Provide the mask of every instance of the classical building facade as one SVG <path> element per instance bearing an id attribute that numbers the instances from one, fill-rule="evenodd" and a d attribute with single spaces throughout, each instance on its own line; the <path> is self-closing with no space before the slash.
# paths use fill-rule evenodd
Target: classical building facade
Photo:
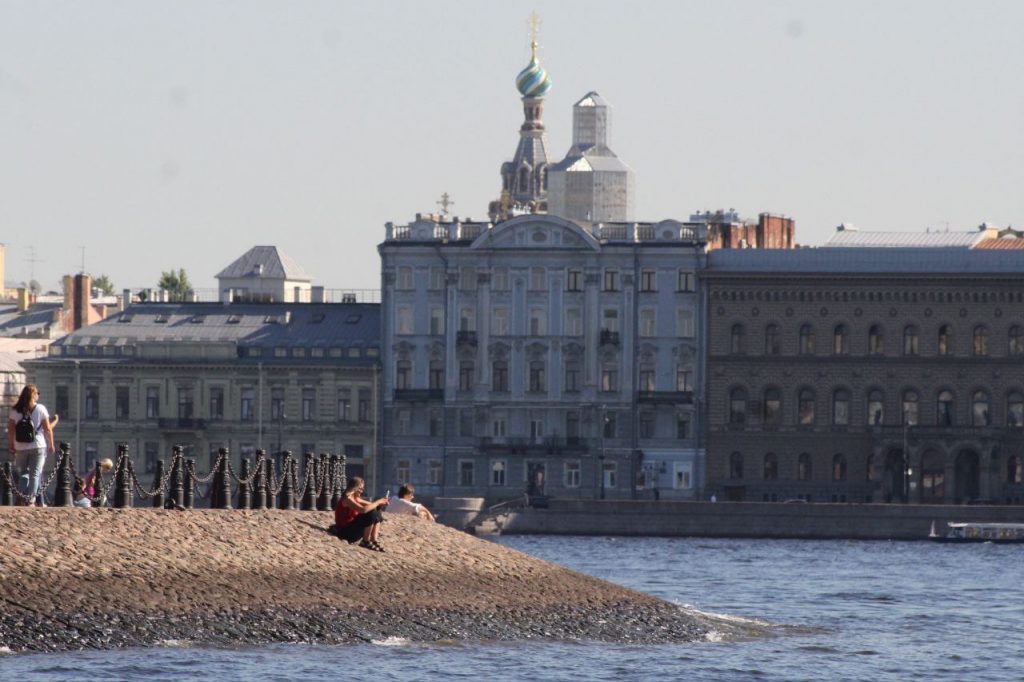
<path id="1" fill-rule="evenodd" d="M 729 500 L 776 501 L 962 503 L 977 500 L 1018 504 L 1024 499 L 1024 371 L 1024 252 L 962 248 L 825 248 L 788 251 L 726 250 L 710 252 L 703 277 L 708 307 L 708 493 Z"/>
<path id="2" fill-rule="evenodd" d="M 386 238 L 379 248 L 382 262 L 383 432 L 382 481 L 394 485 L 411 480 L 423 494 L 509 498 L 525 492 L 564 497 L 628 497 L 657 487 L 663 497 L 695 497 L 703 471 L 703 452 L 700 440 L 701 326 L 695 276 L 704 254 L 704 226 L 674 222 L 585 225 L 549 215 L 523 215 L 497 224 L 457 222 L 427 215 L 404 227 L 388 224 Z"/>
<path id="3" fill-rule="evenodd" d="M 133 305 L 121 313 L 67 335 L 51 345 L 48 357 L 23 363 L 31 379 L 38 383 L 44 404 L 61 416 L 56 438 L 72 443 L 76 466 L 81 472 L 99 457 L 113 456 L 117 443 L 126 442 L 139 463 L 139 474 L 153 472 L 157 459 L 168 460 L 172 445 L 183 445 L 188 456 L 196 457 L 199 473 L 207 473 L 219 447 L 229 447 L 237 473 L 241 456 L 252 457 L 258 447 L 273 453 L 327 452 L 348 455 L 349 473 L 371 475 L 377 427 L 377 382 L 379 362 L 379 305 L 369 304 L 284 304 L 154 303 Z"/>

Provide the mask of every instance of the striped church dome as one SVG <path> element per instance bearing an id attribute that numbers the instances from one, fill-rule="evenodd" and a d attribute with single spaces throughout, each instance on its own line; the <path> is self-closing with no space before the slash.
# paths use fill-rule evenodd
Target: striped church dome
<path id="1" fill-rule="evenodd" d="M 536 53 L 537 45 L 535 41 L 532 45 L 532 55 L 530 64 L 516 76 L 516 87 L 523 97 L 541 98 L 550 90 L 552 83 L 546 71 L 539 63 Z"/>

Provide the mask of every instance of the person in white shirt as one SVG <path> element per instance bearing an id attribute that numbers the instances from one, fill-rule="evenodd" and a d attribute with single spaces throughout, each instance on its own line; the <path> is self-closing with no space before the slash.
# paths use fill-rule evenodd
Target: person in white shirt
<path id="1" fill-rule="evenodd" d="M 412 484 L 404 484 L 400 487 L 398 497 L 392 497 L 386 511 L 391 514 L 403 514 L 421 517 L 426 519 L 432 522 L 436 521 L 435 517 L 424 505 L 412 502 L 416 490 Z"/>
<path id="2" fill-rule="evenodd" d="M 15 466 L 19 480 L 19 492 L 28 505 L 45 506 L 41 499 L 37 500 L 44 466 L 47 456 L 54 454 L 55 450 L 51 417 L 45 406 L 38 402 L 39 394 L 37 387 L 32 384 L 27 384 L 21 393 L 18 400 L 9 413 L 8 426 L 8 441 L 10 455 L 14 456 Z"/>

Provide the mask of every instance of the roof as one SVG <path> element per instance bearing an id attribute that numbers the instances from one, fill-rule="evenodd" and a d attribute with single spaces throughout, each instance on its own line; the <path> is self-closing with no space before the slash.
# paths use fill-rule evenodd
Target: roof
<path id="1" fill-rule="evenodd" d="M 276 349 L 315 348 L 374 348 L 373 353 L 344 354 L 344 364 L 372 364 L 379 357 L 380 337 L 380 304 L 355 304 L 217 303 L 148 303 L 130 306 L 123 312 L 69 334 L 51 345 L 50 358 L 77 354 L 66 349 L 78 346 L 112 346 L 116 348 L 149 343 L 225 343 L 238 346 L 238 361 L 257 361 L 290 364 L 324 364 L 324 359 L 312 359 L 309 353 L 277 355 Z M 259 355 L 242 352 L 247 348 L 270 348 L 272 352 Z M 120 351 L 102 354 L 115 359 L 121 356 Z"/>
<path id="2" fill-rule="evenodd" d="M 549 172 L 557 171 L 574 172 L 631 172 L 630 168 L 613 154 L 596 154 L 585 152 L 581 155 L 569 154 L 562 160 L 550 167 Z"/>
<path id="3" fill-rule="evenodd" d="M 880 248 L 970 248 L 977 242 L 984 239 L 985 234 L 977 230 L 968 232 L 923 232 L 875 231 L 864 231 L 849 229 L 841 229 L 836 231 L 822 247 L 857 247 Z"/>
<path id="4" fill-rule="evenodd" d="M 36 303 L 24 312 L 19 312 L 16 305 L 0 305 L 0 336 L 11 336 L 23 333 L 27 329 L 31 333 L 40 331 L 55 324 L 55 312 L 61 311 L 62 303 Z"/>
<path id="5" fill-rule="evenodd" d="M 1004 238 L 1000 239 L 985 239 L 975 244 L 972 249 L 993 250 L 1024 250 L 1024 239 L 1014 238 Z"/>
<path id="6" fill-rule="evenodd" d="M 575 107 L 608 106 L 608 102 L 595 91 L 590 91 L 573 105 Z"/>
<path id="7" fill-rule="evenodd" d="M 945 275 L 967 274 L 984 275 L 1024 275 L 1024 251 L 981 251 L 965 249 L 907 248 L 884 247 L 866 248 L 838 248 L 821 247 L 790 250 L 774 249 L 720 249 L 709 252 L 706 273 L 712 277 L 717 273 L 828 274 L 886 274 Z"/>
<path id="8" fill-rule="evenodd" d="M 272 279 L 281 279 L 299 281 L 312 281 L 312 277 L 294 260 L 282 252 L 275 246 L 255 246 L 218 273 L 217 278 L 234 278 L 257 277 Z"/>

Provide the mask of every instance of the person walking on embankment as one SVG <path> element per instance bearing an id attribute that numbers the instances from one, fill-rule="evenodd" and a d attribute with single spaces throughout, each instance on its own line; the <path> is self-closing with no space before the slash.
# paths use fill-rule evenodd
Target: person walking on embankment
<path id="1" fill-rule="evenodd" d="M 339 536 L 351 544 L 361 539 L 359 546 L 373 551 L 384 552 L 384 548 L 378 542 L 380 525 L 383 520 L 381 510 L 389 504 L 386 496 L 371 502 L 361 498 L 365 485 L 363 478 L 353 476 L 347 480 L 345 491 L 334 510 L 336 530 Z"/>
<path id="2" fill-rule="evenodd" d="M 42 506 L 42 502 L 37 499 L 43 471 L 47 456 L 55 452 L 53 432 L 49 413 L 44 405 L 38 402 L 39 394 L 37 387 L 33 384 L 27 384 L 9 414 L 8 429 L 9 452 L 14 458 L 19 491 L 29 506 L 34 505 Z"/>

